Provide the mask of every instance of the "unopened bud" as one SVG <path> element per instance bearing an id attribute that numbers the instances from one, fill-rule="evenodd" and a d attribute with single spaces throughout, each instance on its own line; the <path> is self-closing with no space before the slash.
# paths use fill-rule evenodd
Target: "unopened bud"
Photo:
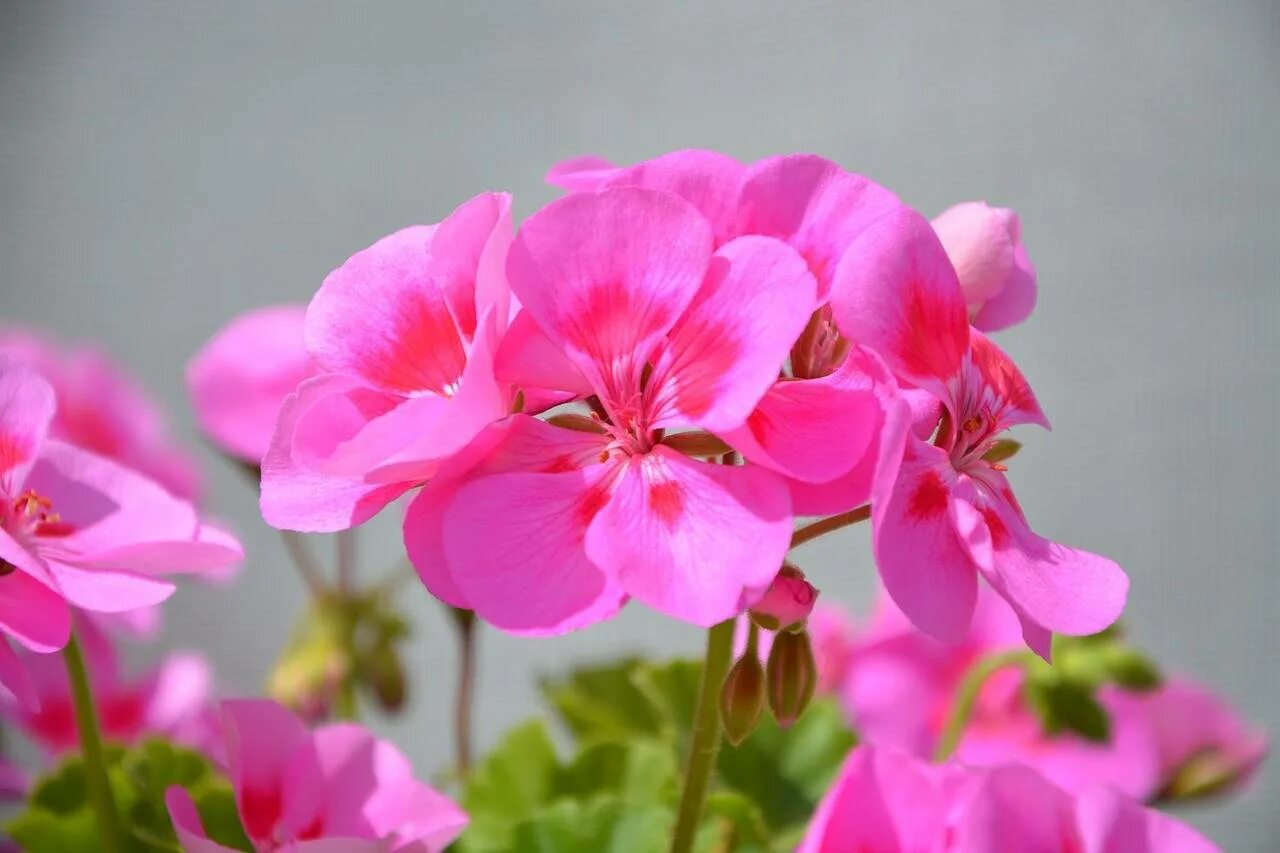
<path id="1" fill-rule="evenodd" d="M 326 717 L 338 691 L 351 672 L 351 662 L 342 641 L 341 612 L 327 603 L 318 603 L 299 623 L 289 644 L 273 668 L 268 680 L 268 694 L 311 722 Z"/>
<path id="2" fill-rule="evenodd" d="M 737 661 L 730 670 L 723 685 L 720 697 L 720 710 L 726 738 L 734 746 L 741 744 L 758 725 L 765 705 L 765 671 L 753 647 Z"/>
<path id="3" fill-rule="evenodd" d="M 776 720 L 782 728 L 789 728 L 803 713 L 812 699 L 817 681 L 817 667 L 807 631 L 793 632 L 784 632 L 775 635 L 766 668 L 766 688 L 769 705 Z"/>
<path id="4" fill-rule="evenodd" d="M 405 702 L 407 690 L 403 665 L 393 644 L 389 642 L 379 642 L 370 652 L 363 663 L 362 676 L 364 681 L 372 691 L 380 706 L 386 711 L 393 712 L 400 710 Z"/>
<path id="5" fill-rule="evenodd" d="M 809 583 L 800 569 L 790 565 L 784 565 L 775 578 L 761 600 L 751 607 L 749 614 L 752 620 L 761 627 L 771 631 L 795 630 L 802 626 L 812 611 L 819 591 Z"/>
<path id="6" fill-rule="evenodd" d="M 1210 797 L 1232 789 L 1246 777 L 1251 767 L 1233 759 L 1226 751 L 1218 749 L 1207 749 L 1194 755 L 1175 770 L 1157 798 L 1160 802 L 1183 801 Z"/>

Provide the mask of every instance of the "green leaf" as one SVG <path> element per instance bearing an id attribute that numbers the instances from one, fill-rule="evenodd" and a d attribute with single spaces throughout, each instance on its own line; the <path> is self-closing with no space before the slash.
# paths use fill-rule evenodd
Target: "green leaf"
<path id="1" fill-rule="evenodd" d="M 730 791 L 713 791 L 708 795 L 704 809 L 704 833 L 707 837 L 698 839 L 709 850 L 731 850 L 737 853 L 768 853 L 785 848 L 774 843 L 759 807 L 744 795 Z"/>
<path id="2" fill-rule="evenodd" d="M 610 739 L 623 740 L 635 734 L 657 735 L 662 733 L 662 721 L 652 702 L 637 686 L 632 675 L 642 664 L 638 660 L 629 659 L 612 665 L 577 669 L 566 679 L 541 681 L 541 691 L 577 739 Z"/>
<path id="3" fill-rule="evenodd" d="M 525 723 L 510 731 L 494 751 L 471 772 L 463 799 L 463 806 L 472 819 L 463 839 L 465 850 L 510 850 L 514 831 L 519 823 L 534 816 L 540 808 L 551 800 L 561 769 L 545 725 L 540 719 Z"/>
<path id="4" fill-rule="evenodd" d="M 539 814 L 516 827 L 510 850 L 533 853 L 662 853 L 668 847 L 673 817 L 672 810 L 661 806 L 637 807 L 625 803 L 618 797 L 605 795 L 586 801 L 562 800 L 543 810 Z"/>
<path id="5" fill-rule="evenodd" d="M 1149 691 L 1158 688 L 1162 682 L 1162 675 L 1154 663 L 1140 652 L 1132 648 L 1117 644 L 1109 647 L 1102 655 L 1110 680 L 1121 687 L 1131 691 Z"/>
<path id="6" fill-rule="evenodd" d="M 1044 730 L 1051 735 L 1070 731 L 1094 742 L 1107 742 L 1110 737 L 1110 719 L 1106 711 L 1093 696 L 1089 689 L 1071 681 L 1041 677 L 1027 680 L 1025 687 L 1025 694 L 1029 704 L 1040 717 Z"/>

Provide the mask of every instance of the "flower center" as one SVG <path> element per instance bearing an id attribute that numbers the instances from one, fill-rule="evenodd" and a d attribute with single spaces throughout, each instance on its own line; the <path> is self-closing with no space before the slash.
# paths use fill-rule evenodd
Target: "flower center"
<path id="1" fill-rule="evenodd" d="M 53 511 L 52 501 L 32 490 L 28 489 L 12 501 L 5 526 L 11 533 L 32 536 L 64 536 L 71 532 L 70 525 L 62 521 L 60 515 Z"/>

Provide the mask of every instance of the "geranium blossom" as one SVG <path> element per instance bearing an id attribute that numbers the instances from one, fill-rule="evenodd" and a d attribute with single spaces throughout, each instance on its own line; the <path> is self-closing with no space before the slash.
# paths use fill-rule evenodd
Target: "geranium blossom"
<path id="1" fill-rule="evenodd" d="M 1012 850 L 1033 850 L 1048 853 L 1205 853 L 1218 849 L 1187 825 L 1099 785 L 1073 797 L 1023 765 L 1009 765 L 974 771 L 957 764 L 936 767 L 893 750 L 863 746 L 852 753 L 820 804 L 797 853 L 852 853 L 866 849 L 887 853 L 932 850 L 960 853 Z"/>
<path id="2" fill-rule="evenodd" d="M 448 798 L 414 778 L 410 764 L 395 747 L 354 724 L 333 724 L 309 731 L 299 719 L 274 701 L 245 699 L 223 702 L 222 713 L 227 758 L 241 822 L 256 851 L 341 851 L 345 853 L 435 853 L 444 849 L 467 825 L 466 815 Z M 206 837 L 193 801 L 185 789 L 173 787 L 165 798 L 182 847 L 189 853 L 211 853 L 229 850 Z"/>
<path id="3" fill-rule="evenodd" d="M 1031 531 L 1003 473 L 1004 466 L 985 458 L 1004 429 L 1021 424 L 1049 425 L 1025 378 L 1006 354 L 968 324 L 964 299 L 953 268 L 928 222 L 904 207 L 881 218 L 862 233 L 844 255 L 835 275 L 832 302 L 835 320 L 844 335 L 877 351 L 902 381 L 924 390 L 942 404 L 943 416 L 932 442 L 915 433 L 908 437 L 900 469 L 887 495 L 872 504 L 873 545 L 877 564 L 886 587 L 906 615 L 923 631 L 945 641 L 959 641 L 969 628 L 980 573 L 1020 614 L 1026 643 L 1047 658 L 1051 632 L 1078 635 L 1092 634 L 1110 625 L 1123 609 L 1129 582 L 1120 568 L 1111 560 L 1045 540 Z"/>
<path id="4" fill-rule="evenodd" d="M 201 475 L 195 459 L 172 439 L 164 412 L 150 394 L 101 351 L 89 346 L 67 347 L 32 329 L 0 328 L 0 357 L 8 356 L 27 363 L 53 387 L 58 407 L 49 428 L 52 436 L 111 459 L 154 480 L 179 497 L 193 501 L 199 497 Z"/>
<path id="5" fill-rule="evenodd" d="M 284 404 L 262 466 L 261 508 L 266 521 L 279 528 L 313 531 L 337 531 L 365 522 L 389 502 L 433 475 L 442 463 L 463 447 L 485 426 L 510 412 L 515 391 L 494 379 L 492 357 L 509 320 L 510 300 L 503 267 L 511 238 L 510 197 L 488 192 L 465 203 L 438 225 L 410 227 L 394 233 L 353 256 L 328 276 L 308 307 L 303 328 L 307 350 L 319 373 L 301 384 Z"/>
<path id="6" fill-rule="evenodd" d="M 1036 273 L 1021 239 L 1021 224 L 1016 212 L 1006 208 L 993 208 L 982 202 L 967 202 L 950 207 L 931 222 L 956 271 L 973 326 L 984 331 L 995 331 L 1020 323 L 1030 315 L 1036 302 Z"/>
<path id="7" fill-rule="evenodd" d="M 574 195 L 553 203 L 525 222 L 513 246 L 507 274 L 532 327 L 515 322 L 524 349 L 508 376 L 522 387 L 546 387 L 595 397 L 604 416 L 565 428 L 517 415 L 466 472 L 436 479 L 410 509 L 405 528 L 409 554 L 437 595 L 465 603 L 498 626 L 535 632 L 566 630 L 610 615 L 628 594 L 673 617 L 705 626 L 734 615 L 765 589 L 779 570 L 792 530 L 786 481 L 762 467 L 714 465 L 682 454 L 675 428 L 723 432 L 741 425 L 776 378 L 788 350 L 812 309 L 816 286 L 799 255 L 779 241 L 757 237 L 736 239 L 714 251 L 710 224 L 692 205 L 669 193 L 632 187 Z"/>
<path id="8" fill-rule="evenodd" d="M 239 545 L 223 532 L 203 526 L 194 508 L 149 480 L 108 459 L 47 436 L 57 407 L 52 387 L 26 364 L 0 360 L 0 571 L 0 629 L 35 653 L 56 651 L 66 644 L 70 627 L 69 604 L 91 612 L 116 613 L 157 604 L 171 595 L 175 586 L 162 575 L 217 570 L 243 557 Z M 0 643 L 0 681 L 23 702 L 32 702 L 35 693 L 8 643 Z"/>
<path id="9" fill-rule="evenodd" d="M 253 310 L 240 315 L 218 331 L 189 362 L 186 373 L 187 389 L 200 427 L 223 452 L 256 465 L 266 453 L 282 404 L 301 382 L 315 374 L 315 366 L 303 343 L 305 306 L 282 305 Z"/>
<path id="10" fill-rule="evenodd" d="M 111 640 L 87 621 L 78 622 L 77 635 L 82 646 L 103 736 L 113 742 L 130 743 L 145 735 L 164 736 L 197 749 L 210 746 L 210 701 L 212 697 L 212 670 L 200 654 L 174 651 L 140 677 L 126 678 Z M 21 706 L 11 702 L 0 704 L 0 710 L 14 726 L 54 756 L 77 748 L 79 742 L 70 684 L 63 661 L 58 656 L 29 654 L 21 655 L 38 700 L 38 708 Z"/>

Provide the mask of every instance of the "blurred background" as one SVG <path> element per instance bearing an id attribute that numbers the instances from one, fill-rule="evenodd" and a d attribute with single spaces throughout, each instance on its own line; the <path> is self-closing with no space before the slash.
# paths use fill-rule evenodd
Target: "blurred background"
<path id="1" fill-rule="evenodd" d="M 238 583 L 225 589 L 184 588 L 168 606 L 164 645 L 206 649 L 228 694 L 257 692 L 303 603 L 304 591 L 240 475 L 200 445 L 184 395 L 183 363 L 220 324 L 254 305 L 306 301 L 326 273 L 355 251 L 404 224 L 434 222 L 481 189 L 512 190 L 522 216 L 554 196 L 541 177 L 555 160 L 591 152 L 625 163 L 681 147 L 714 147 L 746 160 L 793 150 L 818 152 L 886 184 L 929 216 L 969 198 L 1017 208 L 1040 281 L 1040 303 L 1030 322 L 998 336 L 1032 380 L 1055 431 L 1026 433 L 1011 476 L 1039 533 L 1116 557 L 1134 580 L 1128 618 L 1134 638 L 1168 666 L 1211 684 L 1276 733 L 1280 728 L 1277 420 L 1280 416 L 1280 166 L 1280 5 L 1273 2 L 1088 4 L 1033 8 L 1031 3 L 775 5 L 745 0 L 725 4 L 466 3 L 344 4 L 0 3 L 0 317 L 102 345 L 167 403 L 176 429 L 205 459 L 208 507 L 237 526 L 250 555 Z M 632 606 L 614 623 L 544 642 L 483 633 L 478 736 L 482 747 L 535 708 L 537 676 L 625 651 L 699 655 L 700 633 Z M 379 722 L 425 773 L 447 765 L 454 645 L 440 606 L 415 584 L 403 596 L 416 621 L 412 706 L 400 720 Z M 1229 850 L 1273 850 L 1280 841 L 1280 774 L 1273 765 L 1251 791 L 1228 805 L 1185 814 Z M 808 547 L 801 562 L 828 598 L 864 610 L 875 580 L 865 531 L 847 531 Z M 362 573 L 381 576 L 401 556 L 396 519 L 382 519 L 361 536 Z"/>

